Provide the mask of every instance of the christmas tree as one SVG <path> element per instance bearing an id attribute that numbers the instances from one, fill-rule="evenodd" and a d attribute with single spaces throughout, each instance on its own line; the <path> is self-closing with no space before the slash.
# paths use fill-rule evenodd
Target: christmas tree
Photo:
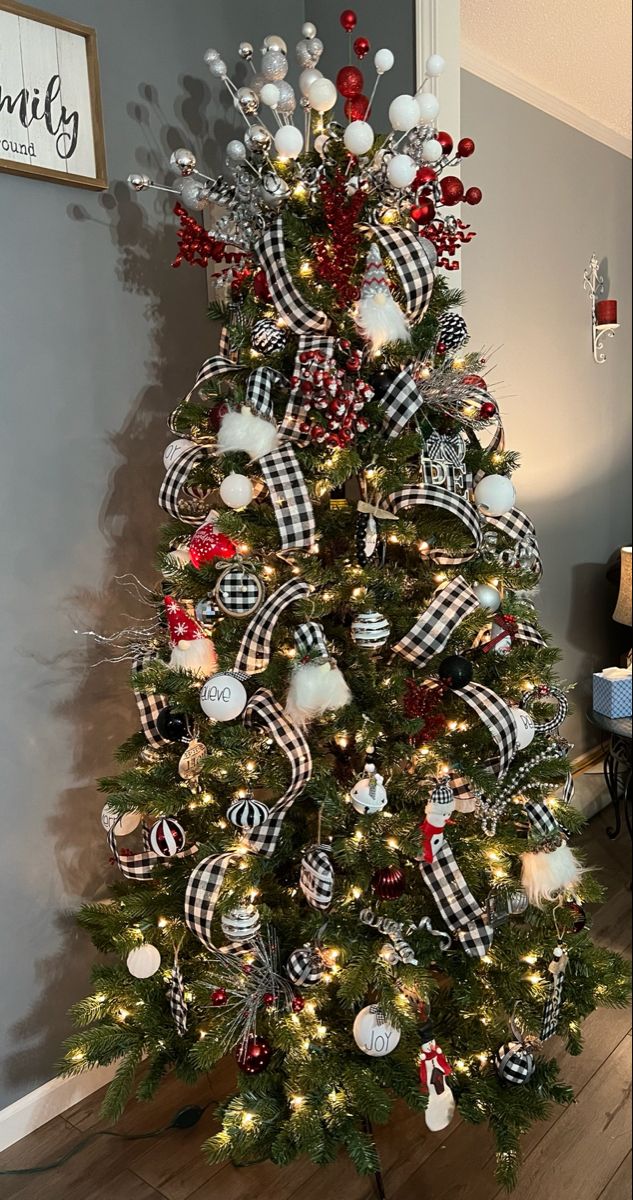
<path id="1" fill-rule="evenodd" d="M 309 22 L 297 47 L 302 112 L 289 82 L 286 42 L 267 37 L 258 72 L 250 43 L 239 46 L 249 86 L 235 86 L 218 51 L 209 49 L 204 60 L 244 117 L 245 135 L 227 146 L 228 177 L 208 178 L 186 148 L 174 153 L 180 248 L 175 263 L 215 264 L 224 292 L 209 314 L 223 325 L 220 350 L 204 363 L 190 393 L 172 412 L 160 503 L 168 516 L 159 551 L 160 583 L 141 592 L 153 618 L 121 637 L 121 656 L 130 659 L 141 728 L 120 750 L 121 771 L 102 781 L 104 828 L 120 876 L 110 902 L 86 905 L 78 920 L 108 959 L 95 967 L 93 993 L 72 1010 L 79 1030 L 69 1041 L 62 1069 L 68 1074 L 120 1060 L 104 1108 L 115 1119 L 132 1093 L 149 1100 L 169 1071 L 189 1083 L 232 1052 L 239 1067 L 237 1090 L 221 1104 L 221 1131 L 203 1148 L 212 1161 L 287 1163 L 302 1153 L 323 1165 L 345 1148 L 361 1173 L 378 1169 L 370 1126 L 388 1119 L 394 1097 L 404 1098 L 431 1130 L 444 1130 L 455 1114 L 495 1131 L 500 1181 L 511 1187 L 517 1175 L 521 1135 L 555 1105 L 573 1100 L 560 1066 L 540 1049 L 556 1033 L 572 1055 L 582 1051 L 581 1021 L 599 1004 L 621 1006 L 628 993 L 627 973 L 618 956 L 592 945 L 584 906 L 601 892 L 569 844 L 582 819 L 573 807 L 569 747 L 559 734 L 569 704 L 532 599 L 542 571 L 535 528 L 519 506 L 512 480 L 519 458 L 507 448 L 485 358 L 471 349 L 450 272 L 473 233 L 454 206 L 480 203 L 479 188 L 465 189 L 454 168 L 476 148 L 439 130 L 432 81 L 444 64 L 432 54 L 421 92 L 392 101 L 390 134 L 375 136 L 362 68 L 345 65 L 334 84 L 317 69 L 323 45 Z M 394 64 L 390 50 L 375 54 L 376 86 Z M 365 37 L 353 43 L 359 62 L 370 52 Z M 352 39 L 356 21 L 350 9 L 341 18 Z M 136 174 L 129 181 L 139 192 L 153 183 Z M 348 123 L 335 120 L 340 95 Z M 212 211 L 204 229 L 194 213 Z"/>

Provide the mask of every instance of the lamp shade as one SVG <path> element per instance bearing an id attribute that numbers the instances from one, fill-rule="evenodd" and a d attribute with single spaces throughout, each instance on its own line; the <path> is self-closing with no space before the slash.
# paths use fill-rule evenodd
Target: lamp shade
<path id="1" fill-rule="evenodd" d="M 621 566 L 620 589 L 618 599 L 613 617 L 615 621 L 624 625 L 631 626 L 633 622 L 632 611 L 633 598 L 632 593 L 632 546 L 621 548 Z"/>

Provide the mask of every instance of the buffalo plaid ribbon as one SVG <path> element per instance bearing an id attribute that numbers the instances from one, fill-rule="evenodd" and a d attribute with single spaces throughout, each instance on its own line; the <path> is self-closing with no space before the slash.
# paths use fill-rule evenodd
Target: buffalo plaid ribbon
<path id="1" fill-rule="evenodd" d="M 299 463 L 291 446 L 284 445 L 259 459 L 259 465 L 269 491 L 280 534 L 282 549 L 310 549 L 315 542 L 316 524 L 313 508 Z"/>
<path id="2" fill-rule="evenodd" d="M 263 607 L 253 618 L 246 629 L 237 654 L 234 670 L 249 676 L 257 674 L 265 670 L 269 665 L 272 647 L 272 637 L 279 617 L 288 606 L 310 595 L 310 586 L 301 579 L 293 578 L 282 585 L 269 599 Z"/>
<path id="3" fill-rule="evenodd" d="M 482 793 L 471 784 L 466 778 L 455 773 L 451 773 L 449 782 L 453 793 L 456 811 L 463 813 L 467 813 L 474 812 Z"/>
<path id="4" fill-rule="evenodd" d="M 498 777 L 503 778 L 517 752 L 518 746 L 518 736 L 516 724 L 509 706 L 493 691 L 478 683 L 473 682 L 455 691 L 455 695 L 462 699 L 472 708 L 487 727 L 499 749 L 499 758 Z"/>
<path id="5" fill-rule="evenodd" d="M 149 880 L 152 876 L 152 872 L 157 863 L 166 861 L 153 852 L 146 849 L 138 853 L 124 854 L 119 851 L 116 838 L 113 829 L 108 833 L 108 842 L 112 856 L 117 866 L 126 878 L 135 882 Z"/>
<path id="6" fill-rule="evenodd" d="M 215 909 L 228 867 L 235 856 L 233 851 L 208 857 L 199 862 L 189 877 L 185 894 L 184 909 L 185 920 L 188 927 L 207 949 L 211 950 L 215 949 L 212 937 L 212 925 Z"/>
<path id="7" fill-rule="evenodd" d="M 547 805 L 541 801 L 529 801 L 525 806 L 524 810 L 530 824 L 530 840 L 536 843 L 564 837 L 561 828 L 557 820 Z"/>
<path id="8" fill-rule="evenodd" d="M 134 689 L 134 694 L 140 717 L 142 730 L 149 744 L 155 749 L 159 749 L 168 744 L 169 740 L 161 735 L 158 729 L 157 721 L 161 712 L 168 707 L 168 700 L 166 696 L 156 693 L 151 693 Z M 136 657 L 133 662 L 133 674 L 141 674 L 159 658 L 157 651 L 149 651 Z"/>
<path id="9" fill-rule="evenodd" d="M 488 952 L 495 932 L 487 922 L 484 910 L 471 893 L 459 868 L 449 844 L 445 841 L 431 862 L 420 862 L 420 870 L 444 921 L 458 943 L 469 957 L 482 957 Z"/>
<path id="10" fill-rule="evenodd" d="M 427 506 L 439 508 L 461 520 L 475 544 L 471 550 L 460 553 L 454 553 L 439 549 L 430 551 L 429 557 L 435 562 L 442 565 L 457 565 L 468 562 L 480 551 L 483 541 L 483 533 L 477 510 L 468 500 L 436 486 L 411 484 L 387 497 L 385 501 L 385 507 L 397 514 L 403 509 L 419 506 Z"/>
<path id="11" fill-rule="evenodd" d="M 465 618 L 479 607 L 477 596 L 462 576 L 459 576 L 437 593 L 426 610 L 422 613 L 412 628 L 394 647 L 394 651 L 418 667 L 422 667 L 433 657 L 441 652 L 454 632 Z"/>
<path id="12" fill-rule="evenodd" d="M 498 517 L 488 516 L 484 517 L 486 525 L 495 531 L 524 546 L 531 551 L 536 561 L 539 575 L 541 575 L 543 570 L 542 563 L 535 526 L 529 517 L 519 509 L 514 508 L 509 512 Z"/>
<path id="13" fill-rule="evenodd" d="M 334 890 L 334 872 L 327 847 L 314 845 L 303 856 L 301 863 L 299 884 L 300 888 L 310 907 L 324 912 L 331 906 Z"/>
<path id="14" fill-rule="evenodd" d="M 324 333 L 330 322 L 328 316 L 323 312 L 314 308 L 302 295 L 295 284 L 287 264 L 282 217 L 278 216 L 273 222 L 264 235 L 256 250 L 256 255 L 265 273 L 272 298 L 277 310 L 293 333 L 300 335 L 307 332 Z"/>
<path id="15" fill-rule="evenodd" d="M 274 416 L 272 397 L 274 386 L 283 383 L 283 375 L 269 367 L 258 367 L 249 374 L 246 386 L 245 403 L 257 415 L 264 419 L 272 421 Z"/>
<path id="16" fill-rule="evenodd" d="M 503 614 L 497 613 L 493 622 L 489 622 L 477 635 L 473 643 L 475 649 L 482 648 L 485 654 L 491 652 L 498 643 L 508 637 L 514 642 L 520 641 L 540 647 L 546 646 L 546 642 L 534 625 Z M 494 627 L 500 631 L 493 637 Z"/>
<path id="17" fill-rule="evenodd" d="M 416 381 L 405 367 L 392 382 L 382 398 L 382 403 L 384 408 L 383 427 L 388 437 L 393 438 L 399 436 L 413 418 L 423 402 L 423 396 Z"/>
<path id="18" fill-rule="evenodd" d="M 568 956 L 562 947 L 557 947 L 548 969 L 548 973 L 550 977 L 550 987 L 548 996 L 544 1007 L 540 1035 L 540 1040 L 544 1042 L 556 1034 L 560 1020 L 562 1007 L 565 976 L 568 964 Z"/>
<path id="19" fill-rule="evenodd" d="M 167 988 L 167 998 L 178 1036 L 184 1036 L 187 1029 L 188 1010 L 182 974 L 178 965 L 174 965 L 169 977 Z"/>
<path id="20" fill-rule="evenodd" d="M 298 384 L 292 391 L 280 428 L 281 435 L 298 444 L 307 444 L 310 440 L 309 435 L 302 433 L 300 426 L 306 417 L 309 406 Z M 336 342 L 333 337 L 320 335 L 302 333 L 299 338 L 294 370 L 294 377 L 300 378 L 302 365 L 301 356 L 310 352 L 320 351 L 329 359 L 334 357 Z"/>
<path id="21" fill-rule="evenodd" d="M 422 319 L 430 303 L 434 284 L 434 270 L 427 251 L 420 237 L 412 231 L 396 226 L 374 225 L 372 229 L 382 251 L 391 259 L 405 298 L 405 312 L 414 323 Z"/>
<path id="22" fill-rule="evenodd" d="M 529 709 L 534 701 L 539 699 L 546 700 L 553 698 L 557 704 L 557 709 L 554 715 L 549 719 L 539 723 L 535 723 L 535 729 L 538 734 L 546 736 L 555 734 L 559 727 L 566 719 L 569 713 L 569 701 L 564 692 L 558 688 L 551 686 L 534 688 L 524 696 L 522 704 L 524 708 Z"/>
<path id="23" fill-rule="evenodd" d="M 294 727 L 270 691 L 262 688 L 252 696 L 245 711 L 244 722 L 247 727 L 261 726 L 265 729 L 289 760 L 291 771 L 290 783 L 284 794 L 270 810 L 268 818 L 247 836 L 248 847 L 254 852 L 270 857 L 274 854 L 285 816 L 297 798 L 304 790 L 310 780 L 312 772 L 312 759 L 309 745 L 302 732 Z"/>
<path id="24" fill-rule="evenodd" d="M 207 456 L 208 450 L 204 447 L 196 446 L 184 454 L 168 469 L 159 493 L 159 504 L 171 517 L 184 523 L 198 526 L 201 518 L 184 514 L 180 511 L 180 495 L 192 471 Z"/>

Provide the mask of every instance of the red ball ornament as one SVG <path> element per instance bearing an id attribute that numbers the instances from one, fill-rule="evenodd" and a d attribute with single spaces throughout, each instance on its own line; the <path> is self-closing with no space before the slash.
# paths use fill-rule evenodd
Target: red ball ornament
<path id="1" fill-rule="evenodd" d="M 367 96 L 360 94 L 347 99 L 344 107 L 345 115 L 349 121 L 365 120 L 369 106 L 369 100 Z"/>
<path id="2" fill-rule="evenodd" d="M 346 32 L 351 33 L 356 27 L 358 18 L 356 12 L 353 10 L 349 9 L 342 12 L 340 18 L 340 22 L 343 28 Z"/>
<path id="3" fill-rule="evenodd" d="M 239 1067 L 245 1074 L 253 1076 L 260 1074 L 268 1067 L 273 1052 L 266 1040 L 260 1037 L 254 1036 L 248 1038 L 245 1044 L 238 1047 L 235 1057 Z"/>
<path id="4" fill-rule="evenodd" d="M 446 176 L 441 181 L 441 188 L 443 201 L 447 205 L 454 205 L 460 203 L 464 196 L 464 186 L 461 180 L 455 176 Z"/>
<path id="5" fill-rule="evenodd" d="M 336 80 L 336 85 L 339 92 L 342 96 L 348 99 L 362 94 L 364 83 L 364 78 L 362 73 L 358 67 L 354 66 L 345 66 L 339 70 Z"/>
<path id="6" fill-rule="evenodd" d="M 371 48 L 369 40 L 365 37 L 360 36 L 354 41 L 354 52 L 361 62 L 367 55 Z"/>
<path id="7" fill-rule="evenodd" d="M 383 869 L 377 870 L 372 877 L 371 886 L 378 898 L 385 901 L 398 899 L 404 894 L 406 883 L 404 872 L 399 867 L 390 867 Z"/>
<path id="8" fill-rule="evenodd" d="M 436 353 L 441 356 L 445 355 L 447 353 L 448 347 L 446 343 L 439 341 L 436 348 Z"/>
<path id="9" fill-rule="evenodd" d="M 452 153 L 454 146 L 454 141 L 451 135 L 445 131 L 439 131 L 436 136 L 441 145 L 445 155 L 449 155 Z"/>
<path id="10" fill-rule="evenodd" d="M 423 226 L 431 223 L 435 216 L 435 206 L 431 200 L 423 200 L 411 210 L 411 218 L 417 224 Z"/>
<path id="11" fill-rule="evenodd" d="M 265 993 L 262 999 L 263 1003 L 266 1007 L 272 1007 L 275 1002 L 275 996 L 271 993 Z"/>
<path id="12" fill-rule="evenodd" d="M 475 143 L 470 137 L 463 137 L 458 143 L 457 151 L 460 157 L 465 158 L 472 156 L 475 151 Z"/>
<path id="13" fill-rule="evenodd" d="M 208 412 L 207 422 L 211 431 L 216 433 L 218 432 L 223 419 L 229 411 L 229 406 L 225 402 L 217 405 Z"/>
<path id="14" fill-rule="evenodd" d="M 481 190 L 477 187 L 471 187 L 466 192 L 464 198 L 466 203 L 475 206 L 482 202 L 483 194 Z"/>
<path id="15" fill-rule="evenodd" d="M 305 1007 L 305 999 L 301 996 L 298 995 L 293 998 L 292 1003 L 292 1011 L 297 1014 L 301 1013 Z"/>
<path id="16" fill-rule="evenodd" d="M 462 382 L 465 386 L 483 389 L 487 391 L 487 384 L 484 378 L 475 374 L 469 374 L 463 378 Z"/>
<path id="17" fill-rule="evenodd" d="M 418 171 L 414 181 L 414 187 L 419 187 L 434 182 L 437 178 L 437 173 L 433 167 L 429 166 L 423 166 Z"/>
<path id="18" fill-rule="evenodd" d="M 221 1007 L 227 1004 L 228 998 L 227 991 L 223 988 L 216 988 L 211 994 L 211 1002 L 214 1007 Z"/>
<path id="19" fill-rule="evenodd" d="M 485 420 L 490 420 L 497 415 L 497 405 L 492 401 L 487 401 L 482 404 L 479 415 L 480 419 Z"/>

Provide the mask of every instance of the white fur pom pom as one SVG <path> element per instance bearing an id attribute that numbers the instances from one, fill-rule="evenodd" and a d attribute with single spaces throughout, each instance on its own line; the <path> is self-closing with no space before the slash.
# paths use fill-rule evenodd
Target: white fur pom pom
<path id="1" fill-rule="evenodd" d="M 351 692 L 340 670 L 326 662 L 318 661 L 298 665 L 292 673 L 286 706 L 286 713 L 300 727 L 304 728 L 310 721 L 319 717 L 328 712 L 334 712 L 346 706 L 351 700 Z"/>
<path id="2" fill-rule="evenodd" d="M 544 901 L 553 901 L 562 891 L 575 889 L 585 871 L 566 842 L 552 851 L 527 852 L 522 857 L 522 884 L 531 904 L 539 908 Z"/>
<path id="3" fill-rule="evenodd" d="M 373 352 L 377 353 L 386 345 L 400 341 L 407 342 L 411 340 L 411 332 L 405 316 L 392 296 L 387 292 L 379 292 L 375 294 L 370 294 L 360 300 L 356 314 L 356 324 L 363 337 L 370 342 Z"/>
<path id="4" fill-rule="evenodd" d="M 278 447 L 279 437 L 276 427 L 270 422 L 256 415 L 248 408 L 244 406 L 240 411 L 230 411 L 223 417 L 218 436 L 218 452 L 223 453 L 242 451 L 247 453 L 252 460 L 257 460 Z"/>
<path id="5" fill-rule="evenodd" d="M 172 649 L 169 666 L 177 671 L 190 672 L 205 680 L 217 670 L 217 655 L 212 640 L 206 637 L 187 641 L 181 641 Z"/>

